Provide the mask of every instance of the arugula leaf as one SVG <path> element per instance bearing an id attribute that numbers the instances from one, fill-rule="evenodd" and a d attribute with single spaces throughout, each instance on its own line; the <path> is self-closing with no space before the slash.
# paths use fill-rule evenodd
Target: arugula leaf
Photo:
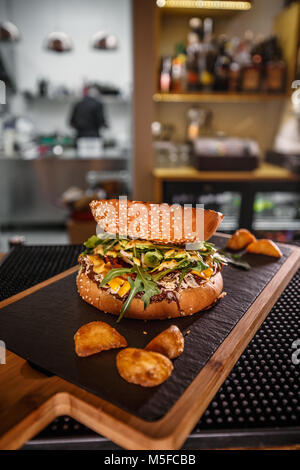
<path id="1" fill-rule="evenodd" d="M 84 243 L 84 246 L 88 249 L 93 249 L 97 246 L 103 241 L 97 237 L 99 236 L 93 235 Z"/>
<path id="2" fill-rule="evenodd" d="M 220 264 L 227 264 L 228 261 L 226 255 L 223 254 L 219 252 L 216 252 L 213 256 L 213 261 L 214 261 Z"/>
<path id="3" fill-rule="evenodd" d="M 185 276 L 188 272 L 190 270 L 190 266 L 187 267 L 182 269 L 182 271 L 179 278 L 178 287 L 179 288 Z"/>
<path id="4" fill-rule="evenodd" d="M 215 251 L 215 247 L 213 243 L 211 243 L 204 241 L 200 241 L 198 242 L 187 244 L 188 250 L 196 251 L 200 252 L 200 254 L 206 255 L 211 253 Z"/>
<path id="5" fill-rule="evenodd" d="M 180 261 L 177 265 L 172 268 L 167 269 L 158 273 L 153 276 L 154 281 L 158 281 L 159 280 L 166 275 L 180 268 L 191 266 L 191 264 L 189 260 L 183 259 L 185 260 Z"/>
<path id="6" fill-rule="evenodd" d="M 118 243 L 118 239 L 114 239 L 113 241 L 107 244 L 106 245 L 103 252 L 104 252 L 105 255 L 107 252 L 108 251 L 115 245 Z"/>
<path id="7" fill-rule="evenodd" d="M 119 323 L 128 309 L 130 305 L 131 302 L 137 293 L 142 291 L 143 289 L 142 283 L 140 279 L 137 277 L 134 281 L 130 278 L 128 278 L 128 282 L 130 283 L 131 288 L 128 296 L 126 300 L 123 304 L 120 314 L 117 320 L 117 323 Z"/>
<path id="8" fill-rule="evenodd" d="M 219 253 L 225 257 L 226 261 L 230 264 L 235 266 L 246 270 L 250 270 L 252 268 L 251 267 L 248 262 L 247 262 L 242 259 L 242 255 L 238 254 L 233 254 L 224 250 L 220 250 Z"/>
<path id="9" fill-rule="evenodd" d="M 137 273 L 137 277 L 139 278 L 143 285 L 144 294 L 142 298 L 144 302 L 145 307 L 149 305 L 150 301 L 150 300 L 152 296 L 160 293 L 160 290 L 154 281 L 150 274 L 146 273 L 146 271 L 142 268 L 137 265 L 133 268 L 135 269 Z"/>
<path id="10" fill-rule="evenodd" d="M 209 265 L 205 263 L 201 260 L 197 260 L 199 261 L 196 261 L 196 265 L 191 267 L 193 270 L 198 271 L 200 272 L 205 270 L 205 269 L 209 268 Z"/>
<path id="11" fill-rule="evenodd" d="M 128 309 L 132 300 L 138 292 L 144 292 L 142 299 L 146 308 L 149 304 L 152 296 L 160 293 L 160 290 L 149 274 L 144 271 L 144 269 L 137 265 L 132 268 L 132 272 L 136 272 L 137 275 L 134 281 L 132 279 L 128 278 L 131 288 L 129 295 L 123 305 L 121 311 L 120 315 L 118 319 L 118 323 L 121 320 Z"/>
<path id="12" fill-rule="evenodd" d="M 132 268 L 117 268 L 110 270 L 105 276 L 98 287 L 102 287 L 112 280 L 114 278 L 118 276 L 122 276 L 123 274 L 132 272 Z"/>

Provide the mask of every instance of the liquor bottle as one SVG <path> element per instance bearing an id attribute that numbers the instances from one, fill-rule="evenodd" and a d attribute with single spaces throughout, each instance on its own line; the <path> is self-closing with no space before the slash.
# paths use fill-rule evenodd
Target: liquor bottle
<path id="1" fill-rule="evenodd" d="M 214 90 L 219 91 L 227 91 L 229 87 L 229 76 L 230 70 L 231 58 L 227 50 L 227 45 L 228 41 L 227 36 L 223 35 L 219 37 L 219 52 L 215 63 L 214 72 Z"/>
<path id="2" fill-rule="evenodd" d="M 210 18 L 205 18 L 203 24 L 203 46 L 200 54 L 199 55 L 199 79 L 200 85 L 202 90 L 209 91 L 213 89 L 214 81 L 214 69 L 217 56 L 217 47 L 213 38 L 213 20 Z"/>
<path id="3" fill-rule="evenodd" d="M 281 49 L 278 40 L 276 36 L 272 36 L 262 44 L 263 52 L 263 57 L 265 64 L 265 83 L 266 91 L 271 92 L 283 92 L 285 88 L 286 80 L 286 64 L 283 60 L 282 50 Z"/>
<path id="4" fill-rule="evenodd" d="M 191 22 L 189 24 L 190 28 L 187 39 L 187 46 L 186 51 L 187 57 L 186 61 L 187 79 L 187 91 L 198 91 L 200 87 L 199 80 L 199 76 L 198 69 L 199 65 L 198 63 L 199 57 L 201 53 L 202 47 L 200 40 L 199 28 L 195 28 L 195 23 Z"/>
<path id="5" fill-rule="evenodd" d="M 233 92 L 237 92 L 239 89 L 240 83 L 241 69 L 240 65 L 237 62 L 233 61 L 230 64 L 229 68 L 228 81 L 228 91 Z"/>
<path id="6" fill-rule="evenodd" d="M 262 55 L 253 53 L 254 42 L 253 41 L 253 33 L 250 31 L 245 31 L 244 41 L 240 44 L 238 53 L 236 58 L 238 63 L 241 67 L 241 78 L 240 85 L 241 91 L 248 92 L 257 92 L 260 90 L 262 78 Z"/>
<path id="7" fill-rule="evenodd" d="M 183 43 L 178 43 L 176 47 L 176 51 L 175 56 L 172 61 L 172 92 L 177 93 L 181 93 L 186 91 L 187 86 L 186 82 L 187 78 L 186 69 L 186 62 L 187 60 L 185 51 L 185 47 Z"/>
<path id="8" fill-rule="evenodd" d="M 162 58 L 161 68 L 160 77 L 160 81 L 159 85 L 160 89 L 163 93 L 167 93 L 170 92 L 171 88 L 171 76 L 172 62 L 172 58 L 167 56 Z"/>
<path id="9" fill-rule="evenodd" d="M 261 61 L 254 56 L 252 61 L 242 67 L 241 72 L 241 91 L 248 92 L 256 92 L 260 91 L 261 86 L 262 72 L 262 66 Z"/>
<path id="10" fill-rule="evenodd" d="M 202 43 L 203 39 L 203 23 L 201 19 L 197 17 L 194 17 L 190 19 L 189 22 L 190 31 L 194 33 L 198 36 L 198 42 L 201 43 Z"/>
<path id="11" fill-rule="evenodd" d="M 233 92 L 237 92 L 240 86 L 241 66 L 237 60 L 237 53 L 240 43 L 240 39 L 234 35 L 228 42 L 226 48 L 230 57 L 231 61 L 229 66 L 228 81 L 228 91 Z"/>

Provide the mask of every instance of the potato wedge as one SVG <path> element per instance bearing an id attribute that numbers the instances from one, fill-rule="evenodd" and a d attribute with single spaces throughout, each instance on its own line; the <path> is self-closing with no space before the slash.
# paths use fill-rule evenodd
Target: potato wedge
<path id="1" fill-rule="evenodd" d="M 162 354 L 170 359 L 173 359 L 181 355 L 184 349 L 184 338 L 179 328 L 175 325 L 171 325 L 170 327 L 163 331 L 151 340 L 145 348 L 147 350 L 157 352 Z"/>
<path id="2" fill-rule="evenodd" d="M 100 352 L 106 350 L 117 348 L 127 347 L 127 341 L 122 335 L 118 333 L 116 329 L 104 322 L 100 321 L 95 321 L 84 325 L 77 331 L 74 337 L 76 354 L 81 357 L 86 357 Z"/>
<path id="3" fill-rule="evenodd" d="M 279 258 L 282 256 L 282 253 L 278 246 L 271 240 L 267 239 L 261 239 L 254 242 L 247 246 L 246 251 L 250 253 L 262 254 L 265 255 L 274 257 Z"/>
<path id="4" fill-rule="evenodd" d="M 228 241 L 226 247 L 232 250 L 237 251 L 241 250 L 251 243 L 256 241 L 255 237 L 249 230 L 245 229 L 238 229 L 232 236 Z"/>
<path id="5" fill-rule="evenodd" d="M 172 362 L 166 357 L 160 353 L 134 348 L 127 348 L 117 353 L 116 363 L 118 371 L 122 378 L 128 382 L 140 385 L 144 387 L 154 387 L 164 382 L 170 375 L 173 369 Z"/>

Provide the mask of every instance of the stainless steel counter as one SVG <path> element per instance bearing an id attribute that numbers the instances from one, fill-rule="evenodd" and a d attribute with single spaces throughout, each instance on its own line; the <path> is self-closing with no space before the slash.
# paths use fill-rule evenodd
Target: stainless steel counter
<path id="1" fill-rule="evenodd" d="M 130 179 L 129 162 L 126 154 L 118 156 L 116 155 L 97 159 L 61 158 L 56 157 L 25 160 L 14 158 L 0 158 L 0 226 L 23 224 L 59 224 L 65 221 L 67 213 L 61 206 L 59 201 L 62 193 L 72 186 L 76 186 L 83 189 L 87 188 L 87 174 L 91 171 L 96 173 L 105 180 L 107 176 L 127 183 L 130 189 Z"/>

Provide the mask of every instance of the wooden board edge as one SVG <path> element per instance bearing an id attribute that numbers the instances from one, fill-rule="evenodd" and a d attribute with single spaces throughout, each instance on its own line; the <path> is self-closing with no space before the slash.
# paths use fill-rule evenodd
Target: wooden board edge
<path id="1" fill-rule="evenodd" d="M 72 274 L 78 270 L 78 265 L 75 266 L 65 271 L 44 281 L 33 286 L 19 293 L 4 300 L 0 302 L 0 309 L 6 307 L 6 306 L 18 301 L 19 300 L 39 290 Z"/>
<path id="2" fill-rule="evenodd" d="M 70 407 L 69 405 L 70 399 L 67 393 L 54 393 L 51 397 L 32 410 L 32 412 L 28 413 L 26 417 L 18 422 L 15 426 L 11 428 L 4 434 L 0 436 L 0 450 L 15 450 L 21 448 L 27 441 L 31 439 L 57 418 L 58 416 L 68 415 Z"/>

